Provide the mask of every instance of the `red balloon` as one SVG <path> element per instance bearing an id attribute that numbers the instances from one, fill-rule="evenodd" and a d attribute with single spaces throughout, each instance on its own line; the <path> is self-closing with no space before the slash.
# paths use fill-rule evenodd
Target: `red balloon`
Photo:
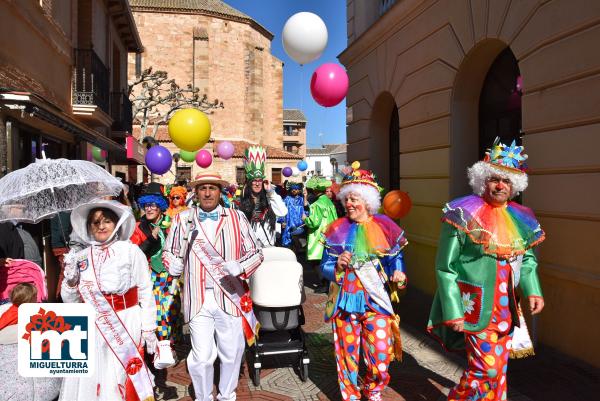
<path id="1" fill-rule="evenodd" d="M 345 70 L 339 65 L 331 63 L 326 63 L 317 68 L 313 74 L 311 80 L 310 88 L 313 99 L 322 106 L 327 107 L 331 107 L 340 103 L 347 94 L 349 85 L 349 80 Z"/>
<path id="2" fill-rule="evenodd" d="M 409 212 L 412 206 L 412 202 L 408 194 L 400 190 L 394 190 L 385 195 L 383 202 L 383 209 L 385 214 L 389 217 L 393 219 L 400 219 L 406 216 Z"/>

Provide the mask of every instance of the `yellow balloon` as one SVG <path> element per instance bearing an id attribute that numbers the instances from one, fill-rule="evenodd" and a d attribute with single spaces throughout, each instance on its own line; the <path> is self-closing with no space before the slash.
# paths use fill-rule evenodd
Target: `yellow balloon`
<path id="1" fill-rule="evenodd" d="M 211 126 L 208 118 L 202 111 L 190 108 L 179 110 L 173 114 L 168 124 L 168 131 L 172 141 L 180 149 L 190 152 L 196 151 L 204 146 L 209 141 L 211 132 Z"/>

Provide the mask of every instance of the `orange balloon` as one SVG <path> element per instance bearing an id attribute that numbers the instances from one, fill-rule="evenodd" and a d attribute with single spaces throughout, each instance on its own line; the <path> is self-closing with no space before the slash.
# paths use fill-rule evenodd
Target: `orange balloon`
<path id="1" fill-rule="evenodd" d="M 385 214 L 389 217 L 393 219 L 400 219 L 408 214 L 412 206 L 412 202 L 408 194 L 400 190 L 394 190 L 385 195 L 383 202 L 383 209 Z"/>

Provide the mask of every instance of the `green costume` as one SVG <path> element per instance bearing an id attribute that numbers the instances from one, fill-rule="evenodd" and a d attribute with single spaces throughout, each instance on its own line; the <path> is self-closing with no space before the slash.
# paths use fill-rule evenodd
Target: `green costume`
<path id="1" fill-rule="evenodd" d="M 514 290 L 519 286 L 526 298 L 543 298 L 537 271 L 537 261 L 533 248 L 545 239 L 545 235 L 531 209 L 506 199 L 526 189 L 527 177 L 524 171 L 527 157 L 514 140 L 509 146 L 502 144 L 498 137 L 486 154 L 483 159 L 468 169 L 469 182 L 475 194 L 453 200 L 445 205 L 436 263 L 437 289 L 430 314 L 427 330 L 449 350 L 466 350 L 467 366 L 459 382 L 448 394 L 448 400 L 456 401 L 479 400 L 507 400 L 507 365 L 509 357 L 521 357 L 533 354 L 533 346 L 527 332 L 525 321 L 519 313 L 519 303 Z M 464 332 L 455 331 L 451 328 L 460 329 L 460 323 L 464 323 Z M 539 302 L 534 302 L 538 311 L 544 306 Z"/>
<path id="2" fill-rule="evenodd" d="M 331 200 L 325 195 L 321 195 L 310 207 L 309 215 L 304 222 L 308 230 L 307 260 L 321 260 L 323 254 L 324 246 L 321 240 L 322 234 L 330 224 L 338 218 L 335 206 Z"/>
<path id="3" fill-rule="evenodd" d="M 460 286 L 464 283 L 481 289 L 479 302 L 475 302 L 475 306 L 480 306 L 472 314 L 479 317 L 476 322 L 470 323 L 467 318 L 464 323 L 464 332 L 469 333 L 479 333 L 489 325 L 493 307 L 496 282 L 497 257 L 484 252 L 482 245 L 476 244 L 464 231 L 459 230 L 449 223 L 443 223 L 436 260 L 436 273 L 438 288 L 435 295 L 429 319 L 428 330 L 444 344 L 448 350 L 460 350 L 465 348 L 464 334 L 453 330 L 443 323 L 464 319 L 463 303 Z M 537 273 L 537 260 L 534 252 L 531 247 L 524 253 L 520 270 L 520 286 L 525 297 L 534 296 L 543 296 Z M 516 310 L 514 291 L 509 285 L 509 304 L 514 323 L 519 321 Z"/>

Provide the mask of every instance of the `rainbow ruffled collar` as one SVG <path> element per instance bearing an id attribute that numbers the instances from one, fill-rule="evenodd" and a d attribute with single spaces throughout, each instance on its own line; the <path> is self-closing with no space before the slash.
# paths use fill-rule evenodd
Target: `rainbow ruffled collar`
<path id="1" fill-rule="evenodd" d="M 345 216 L 336 220 L 329 226 L 323 235 L 322 241 L 332 255 L 339 255 L 345 251 L 351 251 L 355 260 L 363 260 L 375 257 L 392 256 L 398 254 L 407 243 L 403 230 L 392 220 L 388 216 L 376 214 L 370 217 L 366 222 L 358 223 L 352 221 Z"/>
<path id="2" fill-rule="evenodd" d="M 531 209 L 511 201 L 504 207 L 494 207 L 487 203 L 482 197 L 475 195 L 469 195 L 452 201 L 446 204 L 442 221 L 446 222 L 465 232 L 474 243 L 481 244 L 485 253 L 494 255 L 500 258 L 510 258 L 520 254 L 524 254 L 527 250 L 540 243 L 545 239 L 545 234 Z"/>

